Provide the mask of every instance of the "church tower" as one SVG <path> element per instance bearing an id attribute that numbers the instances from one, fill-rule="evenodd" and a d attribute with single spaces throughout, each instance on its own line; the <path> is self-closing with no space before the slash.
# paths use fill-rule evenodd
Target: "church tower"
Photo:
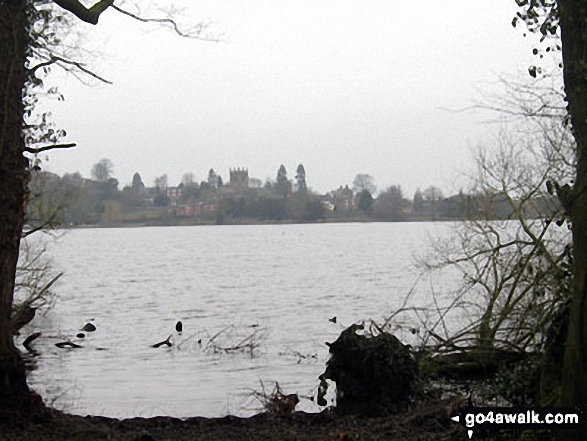
<path id="1" fill-rule="evenodd" d="M 241 191 L 247 190 L 249 186 L 249 180 L 248 169 L 242 168 L 244 169 L 238 168 L 234 169 L 230 169 L 230 186 L 235 189 Z"/>

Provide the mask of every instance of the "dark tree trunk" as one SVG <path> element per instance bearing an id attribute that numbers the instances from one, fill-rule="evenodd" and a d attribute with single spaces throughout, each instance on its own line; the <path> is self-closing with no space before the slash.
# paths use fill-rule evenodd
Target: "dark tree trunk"
<path id="1" fill-rule="evenodd" d="M 577 147 L 577 175 L 567 203 L 572 225 L 574 253 L 574 285 L 569 326 L 564 358 L 562 402 L 567 406 L 587 406 L 587 226 L 587 0 L 559 0 L 560 25 L 563 51 L 565 92 Z"/>
<path id="2" fill-rule="evenodd" d="M 22 131 L 23 125 L 23 102 L 22 97 L 25 80 L 25 65 L 27 38 L 27 18 L 25 0 L 0 1 L 0 405 L 8 402 L 13 407 L 28 391 L 23 363 L 19 353 L 14 344 L 11 329 L 11 316 L 16 268 L 19 252 L 20 241 L 24 220 L 24 208 L 28 178 L 27 162 L 23 155 L 24 143 Z"/>

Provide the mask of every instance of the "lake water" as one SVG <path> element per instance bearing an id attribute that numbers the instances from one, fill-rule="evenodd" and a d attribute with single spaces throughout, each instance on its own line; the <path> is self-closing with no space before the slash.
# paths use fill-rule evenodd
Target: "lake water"
<path id="1" fill-rule="evenodd" d="M 68 231 L 49 248 L 56 267 L 66 272 L 54 287 L 59 297 L 53 309 L 43 316 L 38 316 L 24 329 L 23 337 L 39 330 L 44 335 L 35 342 L 37 368 L 29 376 L 29 384 L 56 408 L 83 415 L 89 414 L 119 417 L 166 415 L 179 417 L 236 415 L 247 416 L 260 410 L 260 402 L 252 396 L 252 391 L 261 391 L 261 381 L 269 393 L 277 381 L 285 393 L 297 393 L 302 398 L 297 410 L 316 411 L 321 410 L 308 398 L 314 396 L 328 356 L 327 342 L 333 342 L 344 328 L 357 321 L 373 319 L 380 322 L 400 306 L 419 274 L 412 265 L 414 253 L 424 253 L 431 235 L 443 234 L 449 225 L 440 223 L 356 223 L 334 224 L 168 227 L 111 229 L 81 229 Z M 410 305 L 427 305 L 429 281 L 417 284 Z M 83 339 L 75 337 L 87 321 L 98 328 Z M 84 346 L 79 349 L 56 348 L 55 343 L 69 340 Z M 436 291 L 455 283 L 455 279 L 435 281 Z M 171 335 L 173 346 L 151 347 Z M 174 330 L 178 319 L 184 324 L 181 335 Z M 247 349 L 230 349 L 252 343 Z"/>

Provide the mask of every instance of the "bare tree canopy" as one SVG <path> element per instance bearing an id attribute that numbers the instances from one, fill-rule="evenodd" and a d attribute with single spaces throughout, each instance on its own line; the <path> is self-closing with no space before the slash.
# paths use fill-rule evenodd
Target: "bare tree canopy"
<path id="1" fill-rule="evenodd" d="M 105 158 L 93 165 L 92 171 L 92 178 L 97 181 L 102 181 L 100 182 L 106 181 L 112 177 L 114 165 L 109 159 Z"/>
<path id="2" fill-rule="evenodd" d="M 372 196 L 376 192 L 377 188 L 373 176 L 363 173 L 361 173 L 356 175 L 353 181 L 353 190 L 357 193 L 367 190 Z"/>

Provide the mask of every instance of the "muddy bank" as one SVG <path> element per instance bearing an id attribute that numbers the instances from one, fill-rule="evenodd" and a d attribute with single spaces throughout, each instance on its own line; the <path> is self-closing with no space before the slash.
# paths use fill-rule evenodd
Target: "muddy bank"
<path id="1" fill-rule="evenodd" d="M 5 441 L 58 441 L 68 440 L 91 441 L 105 440 L 116 441 L 150 441 L 275 440 L 414 440 L 464 440 L 468 438 L 462 427 L 448 419 L 455 403 L 447 400 L 426 403 L 401 414 L 385 417 L 361 417 L 349 415 L 339 415 L 331 411 L 314 414 L 299 412 L 281 415 L 263 413 L 247 418 L 229 416 L 222 418 L 207 418 L 197 417 L 184 420 L 169 417 L 135 418 L 122 420 L 100 417 L 85 417 L 70 415 L 48 408 L 40 408 L 32 412 L 18 413 L 5 410 L 0 414 L 0 440 Z"/>

